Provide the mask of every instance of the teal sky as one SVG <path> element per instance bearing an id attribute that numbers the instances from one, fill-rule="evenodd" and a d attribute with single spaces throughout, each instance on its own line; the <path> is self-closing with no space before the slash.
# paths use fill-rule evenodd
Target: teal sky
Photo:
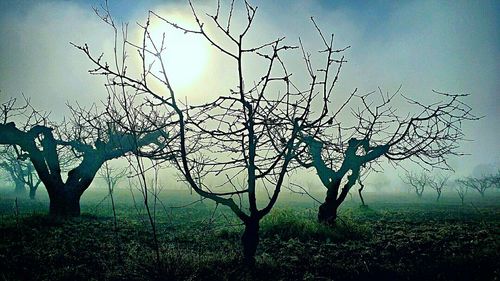
<path id="1" fill-rule="evenodd" d="M 348 91 L 356 87 L 362 92 L 374 91 L 378 86 L 390 91 L 402 84 L 405 94 L 426 101 L 432 89 L 448 92 L 465 92 L 471 95 L 467 101 L 478 115 L 485 115 L 483 119 L 473 124 L 465 124 L 467 138 L 475 140 L 462 145 L 462 150 L 472 155 L 452 161 L 456 168 L 465 173 L 480 163 L 500 163 L 500 126 L 499 95 L 500 85 L 499 72 L 500 42 L 499 23 L 500 1 L 427 1 L 423 0 L 407 1 L 249 1 L 259 7 L 255 38 L 270 36 L 275 37 L 283 35 L 295 42 L 299 35 L 313 50 L 317 41 L 308 18 L 313 15 L 325 32 L 334 32 L 339 46 L 352 45 L 347 55 L 349 62 L 341 76 L 340 91 Z M 36 106 L 53 111 L 55 115 L 62 112 L 66 102 L 77 102 L 96 100 L 104 96 L 102 81 L 86 74 L 90 64 L 67 42 L 88 43 L 97 50 L 105 48 L 109 38 L 109 34 L 93 13 L 91 7 L 99 5 L 100 1 L 69 0 L 65 1 L 1 0 L 0 6 L 0 87 L 2 98 L 24 94 L 32 99 Z M 184 1 L 157 1 L 109 0 L 112 12 L 120 20 L 136 23 L 147 11 L 161 6 L 174 10 L 184 7 Z M 216 1 L 193 1 L 201 9 L 211 7 L 206 11 L 213 12 Z"/>

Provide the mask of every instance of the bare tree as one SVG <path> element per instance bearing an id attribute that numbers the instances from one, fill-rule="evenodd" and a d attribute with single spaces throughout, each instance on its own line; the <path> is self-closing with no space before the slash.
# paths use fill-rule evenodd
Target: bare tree
<path id="1" fill-rule="evenodd" d="M 36 198 L 36 192 L 41 183 L 41 181 L 37 174 L 35 169 L 32 163 L 27 161 L 26 166 L 26 174 L 25 172 L 26 177 L 24 179 L 25 184 L 28 186 L 29 190 L 29 198 L 33 200 Z"/>
<path id="2" fill-rule="evenodd" d="M 499 187 L 500 189 L 500 171 L 496 171 L 498 172 L 495 174 L 488 175 L 487 177 L 493 187 L 498 189 Z"/>
<path id="3" fill-rule="evenodd" d="M 457 193 L 461 201 L 462 205 L 464 205 L 464 203 L 465 197 L 468 191 L 468 185 L 463 184 L 460 180 L 456 180 L 455 183 L 455 190 Z"/>
<path id="4" fill-rule="evenodd" d="M 458 179 L 457 182 L 461 185 L 467 186 L 470 190 L 471 189 L 478 191 L 484 199 L 485 193 L 488 189 L 489 189 L 494 186 L 494 183 L 489 176 L 483 176 L 481 177 L 467 177 L 462 179 Z"/>
<path id="5" fill-rule="evenodd" d="M 89 187 L 96 174 L 104 162 L 123 156 L 129 153 L 140 153 L 140 148 L 148 146 L 162 147 L 167 135 L 159 130 L 153 132 L 145 133 L 138 137 L 115 129 L 108 120 L 103 119 L 103 115 L 94 107 L 88 110 L 70 107 L 72 114 L 67 122 L 57 126 L 48 122 L 47 116 L 35 110 L 30 106 L 28 111 L 23 114 L 26 120 L 24 128 L 18 128 L 14 122 L 10 122 L 6 116 L 13 114 L 14 106 L 4 112 L 4 123 L 0 124 L 0 144 L 14 146 L 19 152 L 19 159 L 29 159 L 33 164 L 38 176 L 45 186 L 48 192 L 50 200 L 50 214 L 62 216 L 78 216 L 80 212 L 79 200 L 84 191 Z M 62 171 L 66 155 L 72 155 L 75 164 L 68 171 L 66 180 L 63 180 Z M 105 124 L 109 124 L 107 129 Z"/>
<path id="6" fill-rule="evenodd" d="M 23 162 L 19 157 L 18 152 L 14 146 L 7 146 L 2 149 L 0 156 L 0 166 L 9 176 L 11 180 L 15 186 L 15 193 L 19 195 L 25 193 L 26 191 L 25 183 L 24 179 L 25 175 L 25 170 L 23 167 Z M 9 120 L 17 117 L 24 114 L 28 108 L 27 103 L 21 107 L 16 104 L 16 100 L 12 98 L 1 104 L 0 120 L 0 124 L 5 124 Z"/>
<path id="7" fill-rule="evenodd" d="M 449 176 L 443 175 L 438 175 L 430 179 L 429 180 L 429 185 L 432 189 L 436 191 L 437 195 L 436 201 L 439 201 L 443 190 L 447 185 L 449 178 Z"/>
<path id="8" fill-rule="evenodd" d="M 123 168 L 124 169 L 117 169 L 110 167 L 109 162 L 104 162 L 101 169 L 99 171 L 100 176 L 105 180 L 108 190 L 108 194 L 110 198 L 112 206 L 113 216 L 113 223 L 115 231 L 118 228 L 116 212 L 114 197 L 113 193 L 118 183 L 126 177 L 127 170 Z"/>
<path id="9" fill-rule="evenodd" d="M 403 182 L 411 186 L 414 190 L 418 198 L 421 198 L 425 189 L 425 187 L 433 180 L 425 173 L 418 173 L 406 172 L 403 178 L 402 179 Z"/>
<path id="10" fill-rule="evenodd" d="M 328 107 L 322 110 L 327 113 L 313 126 L 301 132 L 302 140 L 308 148 L 309 156 L 298 160 L 303 167 L 315 169 L 324 186 L 327 190 L 325 201 L 319 208 L 318 220 L 329 224 L 335 222 L 338 208 L 345 199 L 349 191 L 359 178 L 361 169 L 368 165 L 379 165 L 379 161 L 384 158 L 394 165 L 406 159 L 422 166 L 434 166 L 447 169 L 446 158 L 451 155 L 462 155 L 458 150 L 458 141 L 463 140 L 464 135 L 460 125 L 465 121 L 479 119 L 471 113 L 471 108 L 461 100 L 468 95 L 462 94 L 451 94 L 434 91 L 437 101 L 426 104 L 402 95 L 400 86 L 393 94 L 385 93 L 380 89 L 376 92 L 359 95 L 355 89 L 344 101 L 336 104 L 336 109 L 331 111 L 332 103 L 324 103 Z M 334 59 L 330 57 L 340 51 L 333 48 L 333 37 L 328 41 L 315 23 L 324 44 L 324 49 L 319 52 L 328 54 L 327 64 L 317 75 L 313 73 L 309 54 L 304 54 L 311 77 L 320 77 L 311 84 L 310 91 L 317 91 L 325 96 L 329 95 L 338 78 L 345 57 Z M 396 105 L 406 103 L 405 108 L 414 109 L 415 113 L 401 114 Z M 338 62 L 336 74 L 331 80 L 329 76 L 332 71 L 333 62 Z M 350 106 L 351 119 L 341 115 Z M 302 157 L 306 154 L 297 154 Z"/>
<path id="11" fill-rule="evenodd" d="M 0 168 L 3 168 L 9 174 L 12 181 L 15 185 L 15 193 L 19 195 L 26 193 L 26 185 L 29 190 L 29 198 L 33 200 L 36 196 L 36 192 L 41 182 L 37 175 L 33 165 L 29 160 L 23 160 L 19 159 L 19 155 L 12 146 L 7 146 L 0 154 Z"/>
<path id="12" fill-rule="evenodd" d="M 114 55 L 120 57 L 120 67 L 110 68 L 102 57 L 94 55 L 87 45 L 75 46 L 84 53 L 95 66 L 90 72 L 97 75 L 104 75 L 112 85 L 120 87 L 124 91 L 135 91 L 149 97 L 148 103 L 155 106 L 156 111 L 171 110 L 175 113 L 176 141 L 168 148 L 176 153 L 173 161 L 189 186 L 201 196 L 212 200 L 231 209 L 246 227 L 242 236 L 243 255 L 246 262 L 253 265 L 259 238 L 259 224 L 261 219 L 270 212 L 277 200 L 287 173 L 298 166 L 292 164 L 300 145 L 299 133 L 317 124 L 325 114 L 323 110 L 314 117 L 312 102 L 316 94 L 312 91 L 299 89 L 291 80 L 282 56 L 283 52 L 296 48 L 284 44 L 284 37 L 256 46 L 246 46 L 245 41 L 253 22 L 257 8 L 243 1 L 247 22 L 239 32 L 232 26 L 234 6 L 230 6 L 226 23 L 222 21 L 219 3 L 215 13 L 204 18 L 200 17 L 190 2 L 192 13 L 197 26 L 196 30 L 185 28 L 153 12 L 149 12 L 146 23 L 141 26 L 143 37 L 140 43 L 130 41 L 127 37 L 127 25 L 123 25 L 121 35 L 106 6 L 98 13 L 103 21 L 113 28 L 115 41 L 119 37 L 123 39 L 122 50 L 114 49 Z M 229 89 L 230 94 L 221 96 L 211 102 L 197 105 L 190 105 L 178 101 L 166 68 L 166 63 L 162 55 L 168 42 L 165 38 L 159 42 L 155 42 L 150 33 L 151 21 L 160 21 L 189 34 L 196 34 L 207 40 L 218 51 L 233 61 L 234 75 L 237 83 L 234 89 Z M 125 71 L 125 60 L 128 56 L 125 47 L 138 54 L 143 66 L 137 76 Z M 263 73 L 258 75 L 259 79 L 252 84 L 250 75 L 243 70 L 248 60 L 262 62 Z M 216 35 L 206 32 L 209 24 L 233 46 L 229 47 L 219 42 Z M 210 186 L 203 180 L 208 177 L 218 178 L 218 185 Z M 268 201 L 261 203 L 257 200 L 257 192 L 268 194 Z M 158 82 L 165 87 L 159 91 L 148 85 Z M 162 70 L 154 72 L 151 66 L 154 62 Z M 235 184 L 239 180 L 244 180 L 244 185 Z M 321 102 L 327 103 L 328 93 Z M 311 77 L 313 85 L 315 77 Z"/>
<path id="13" fill-rule="evenodd" d="M 7 147 L 0 154 L 1 161 L 0 164 L 0 168 L 4 170 L 9 176 L 11 182 L 14 183 L 15 188 L 14 191 L 16 195 L 22 195 L 26 193 L 26 188 L 24 180 L 25 174 L 27 172 L 24 166 L 22 161 L 18 159 L 13 150 Z"/>
<path id="14" fill-rule="evenodd" d="M 93 54 L 87 44 L 75 45 L 96 66 L 89 73 L 106 76 L 109 83 L 125 91 L 134 91 L 147 97 L 146 101 L 157 110 L 171 110 L 175 116 L 175 141 L 169 149 L 177 154 L 173 161 L 191 188 L 200 195 L 230 208 L 245 225 L 242 241 L 245 260 L 252 264 L 258 243 L 259 222 L 273 207 L 279 195 L 284 180 L 290 170 L 301 166 L 315 169 L 327 191 L 325 202 L 320 206 L 318 218 L 321 222 L 334 223 L 337 215 L 337 210 L 359 177 L 361 168 L 378 162 L 382 156 L 394 163 L 407 159 L 423 165 L 441 165 L 446 168 L 446 156 L 459 155 L 457 141 L 464 137 L 460 125 L 462 121 L 476 119 L 467 105 L 460 100 L 467 95 L 434 92 L 439 100 L 430 104 L 424 104 L 401 95 L 409 105 L 417 108 L 417 113 L 400 115 L 393 106 L 393 100 L 401 94 L 399 89 L 392 95 L 382 93 L 374 100 L 374 93 L 359 95 L 355 89 L 344 102 L 334 104 L 338 107 L 332 110 L 331 97 L 345 60 L 342 54 L 348 47 L 337 49 L 333 47 L 333 34 L 328 40 L 312 20 L 325 47 L 320 53 L 325 58 L 323 67 L 316 67 L 300 41 L 306 72 L 307 86 L 300 90 L 299 82 L 293 82 L 281 53 L 294 48 L 283 43 L 284 37 L 256 46 L 246 46 L 246 39 L 254 19 L 256 8 L 245 2 L 246 22 L 239 32 L 230 24 L 234 21 L 232 4 L 226 17 L 221 16 L 219 3 L 214 14 L 203 17 L 190 5 L 197 28 L 191 29 L 179 25 L 153 12 L 149 12 L 145 25 L 139 25 L 143 34 L 141 42 L 134 42 L 127 37 L 127 25 L 122 25 L 121 36 L 106 6 L 99 14 L 102 20 L 113 28 L 115 41 L 122 39 L 121 49 L 114 48 L 113 53 L 117 67 L 112 68 L 101 55 Z M 150 32 L 151 21 L 160 21 L 186 33 L 198 35 L 206 40 L 217 50 L 233 62 L 236 86 L 230 93 L 208 103 L 195 105 L 180 102 L 171 83 L 163 55 L 168 39 L 164 35 L 161 42 L 156 42 Z M 262 63 L 263 72 L 253 84 L 244 69 L 250 58 Z M 339 115 L 354 99 L 358 108 L 352 110 L 356 124 L 347 126 L 338 121 Z M 142 64 L 138 74 L 126 71 L 127 48 L 138 55 Z M 268 201 L 259 209 L 256 195 L 258 188 L 268 195 Z M 209 186 L 202 180 L 206 177 L 223 177 L 218 186 Z M 208 32 L 210 24 L 224 39 L 224 45 L 216 35 Z M 239 178 L 246 181 L 242 187 L 233 183 Z M 161 84 L 163 89 L 152 87 L 153 82 Z M 217 190 L 221 187 L 230 187 L 230 190 Z M 156 72 L 152 65 L 156 65 L 160 70 Z M 159 122 L 158 127 L 166 126 Z"/>

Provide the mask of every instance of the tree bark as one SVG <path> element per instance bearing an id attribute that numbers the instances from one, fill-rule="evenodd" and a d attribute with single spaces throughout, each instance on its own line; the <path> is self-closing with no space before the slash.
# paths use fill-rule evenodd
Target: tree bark
<path id="1" fill-rule="evenodd" d="M 362 192 L 364 188 L 364 186 L 360 181 L 360 185 L 361 185 L 359 189 L 358 190 L 359 196 L 363 207 L 367 206 L 366 205 L 364 199 L 362 195 Z"/>
<path id="2" fill-rule="evenodd" d="M 337 193 L 333 190 L 338 190 L 340 183 L 333 186 L 328 189 L 326 198 L 324 202 L 320 205 L 318 213 L 318 222 L 329 225 L 335 225 L 337 217 L 337 212 L 339 205 L 337 198 Z"/>
<path id="3" fill-rule="evenodd" d="M 81 193 L 75 190 L 77 189 L 65 188 L 64 187 L 59 189 L 61 191 L 51 192 L 49 194 L 50 202 L 49 213 L 51 216 L 68 217 L 75 217 L 80 215 L 80 201 Z"/>
<path id="4" fill-rule="evenodd" d="M 37 189 L 33 187 L 30 187 L 29 194 L 29 198 L 32 200 L 34 200 L 36 195 L 36 191 Z"/>
<path id="5" fill-rule="evenodd" d="M 245 229 L 243 234 L 241 238 L 243 249 L 243 256 L 245 264 L 253 267 L 255 264 L 255 257 L 257 246 L 259 242 L 259 230 L 260 226 L 259 223 L 259 219 L 253 218 L 249 218 L 245 223 Z"/>
<path id="6" fill-rule="evenodd" d="M 338 206 L 336 202 L 331 202 L 325 201 L 321 206 L 320 204 L 318 215 L 318 221 L 321 223 L 329 225 L 335 225 L 337 217 L 337 212 Z"/>

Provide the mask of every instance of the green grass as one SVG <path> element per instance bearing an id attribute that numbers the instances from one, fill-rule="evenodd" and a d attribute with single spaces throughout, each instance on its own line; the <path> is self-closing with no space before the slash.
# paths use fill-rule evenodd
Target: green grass
<path id="1" fill-rule="evenodd" d="M 365 196 L 369 207 L 360 207 L 358 201 L 348 199 L 340 210 L 338 224 L 332 228 L 316 222 L 316 206 L 306 198 L 285 194 L 278 206 L 261 221 L 261 238 L 256 257 L 256 269 L 250 270 L 241 263 L 240 237 L 243 227 L 230 210 L 206 201 L 179 208 L 199 198 L 185 193 L 168 191 L 159 196 L 164 205 L 157 204 L 156 219 L 161 258 L 158 264 L 155 260 L 153 240 L 143 207 L 138 199 L 135 207 L 128 190 L 117 191 L 118 230 L 113 230 L 112 211 L 104 189 L 86 194 L 82 201 L 82 217 L 64 220 L 47 217 L 48 203 L 41 192 L 38 202 L 19 197 L 16 208 L 14 197 L 7 193 L 0 193 L 0 280 L 492 280 L 499 275 L 500 202 L 498 197 L 476 198 L 464 206 L 450 197 L 437 204 L 432 197 L 418 201 L 409 194 L 374 196 L 369 194 Z"/>
<path id="2" fill-rule="evenodd" d="M 286 209 L 275 209 L 261 221 L 261 233 L 265 236 L 277 236 L 283 240 L 296 239 L 303 241 L 315 240 L 328 242 L 333 241 L 341 241 L 366 238 L 370 235 L 370 227 L 361 222 L 354 222 L 350 216 L 341 216 L 338 223 L 333 227 L 328 226 L 320 223 L 316 220 L 315 210 L 311 209 L 302 209 L 296 210 L 288 208 Z"/>

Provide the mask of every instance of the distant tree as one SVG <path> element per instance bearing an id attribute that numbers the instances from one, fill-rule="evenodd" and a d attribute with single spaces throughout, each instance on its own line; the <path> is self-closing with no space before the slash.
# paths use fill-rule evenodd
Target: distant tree
<path id="1" fill-rule="evenodd" d="M 46 188 L 50 199 L 50 214 L 60 216 L 80 216 L 80 197 L 89 186 L 103 163 L 109 160 L 121 157 L 129 153 L 140 153 L 140 148 L 152 145 L 158 148 L 162 146 L 166 137 L 165 132 L 158 130 L 135 136 L 113 127 L 111 121 L 103 119 L 105 115 L 99 113 L 95 107 L 89 110 L 85 110 L 81 108 L 70 108 L 72 114 L 67 122 L 59 126 L 49 123 L 47 114 L 43 114 L 35 110 L 30 105 L 16 108 L 14 99 L 3 104 L 4 109 L 0 118 L 4 122 L 0 124 L 0 145 L 14 146 L 19 152 L 19 159 L 24 160 L 29 159 L 33 165 L 39 178 Z M 66 180 L 63 180 L 62 167 L 67 156 L 73 159 L 75 164 L 68 171 Z M 13 115 L 24 116 L 26 120 L 21 128 L 17 127 L 15 122 L 9 121 L 8 117 Z M 24 111 L 21 115 L 14 111 Z"/>
<path id="2" fill-rule="evenodd" d="M 26 193 L 26 188 L 25 183 L 19 178 L 24 176 L 24 172 L 19 165 L 17 165 L 13 166 L 4 162 L 0 163 L 0 168 L 1 168 L 9 175 L 8 180 L 13 183 L 15 187 L 14 192 L 17 195 L 22 195 Z"/>
<path id="3" fill-rule="evenodd" d="M 449 181 L 449 176 L 439 175 L 438 175 L 430 179 L 429 180 L 429 185 L 432 189 L 436 191 L 437 195 L 436 201 L 439 201 L 443 190 L 447 185 L 448 179 Z"/>
<path id="4" fill-rule="evenodd" d="M 495 174 L 491 174 L 487 176 L 486 176 L 492 186 L 493 187 L 498 189 L 499 187 L 500 189 L 500 170 Z"/>
<path id="5" fill-rule="evenodd" d="M 3 168 L 10 176 L 11 180 L 15 185 L 15 193 L 19 195 L 26 193 L 26 185 L 29 189 L 29 199 L 35 199 L 37 189 L 40 185 L 41 181 L 37 176 L 36 172 L 32 163 L 28 160 L 21 160 L 17 154 L 13 147 L 6 147 L 0 154 L 0 168 Z"/>
<path id="6" fill-rule="evenodd" d="M 0 152 L 0 168 L 8 174 L 10 181 L 14 183 L 15 187 L 15 193 L 19 195 L 26 193 L 26 188 L 23 180 L 20 179 L 24 177 L 23 168 L 22 170 L 20 166 L 21 162 L 20 160 L 14 151 L 14 147 L 10 146 L 5 146 Z M 16 99 L 9 99 L 1 104 L 0 123 L 6 123 L 9 119 L 14 118 L 23 113 L 26 109 L 28 105 L 20 106 L 16 106 Z"/>
<path id="7" fill-rule="evenodd" d="M 414 190 L 418 198 L 421 198 L 425 189 L 426 186 L 429 185 L 432 180 L 426 173 L 420 173 L 406 172 L 402 178 L 403 182 L 411 186 Z"/>
<path id="8" fill-rule="evenodd" d="M 481 177 L 468 177 L 461 179 L 457 180 L 459 184 L 466 186 L 470 189 L 472 189 L 478 191 L 484 199 L 485 193 L 486 191 L 491 188 L 495 186 L 495 181 L 489 176 L 483 176 Z"/>
<path id="9" fill-rule="evenodd" d="M 16 195 L 22 195 L 26 193 L 26 189 L 25 184 L 22 178 L 24 178 L 24 170 L 21 166 L 21 161 L 16 158 L 12 159 L 10 153 L 7 152 L 7 149 L 5 149 L 2 154 L 0 154 L 3 159 L 0 163 L 0 168 L 6 172 L 9 176 L 10 182 L 14 183 L 15 188 L 14 191 Z"/>
<path id="10" fill-rule="evenodd" d="M 462 205 L 464 205 L 464 200 L 469 188 L 468 185 L 464 184 L 463 183 L 462 181 L 458 180 L 456 180 L 455 189 L 461 201 Z"/>

